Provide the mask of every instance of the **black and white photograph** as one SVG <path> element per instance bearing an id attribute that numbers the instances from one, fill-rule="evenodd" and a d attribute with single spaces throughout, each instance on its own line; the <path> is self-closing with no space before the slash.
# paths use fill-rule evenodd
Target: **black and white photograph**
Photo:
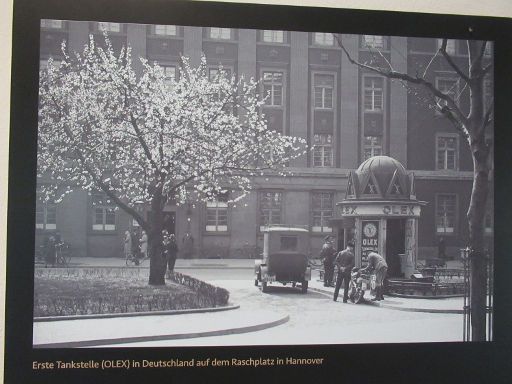
<path id="1" fill-rule="evenodd" d="M 493 45 L 488 41 L 310 32 L 159 25 L 41 19 L 37 192 L 34 291 L 34 347 L 202 346 L 492 341 L 493 297 Z"/>
<path id="2" fill-rule="evenodd" d="M 14 8 L 6 281 L 6 379 L 19 383 L 166 382 L 172 383 L 262 381 L 285 383 L 335 379 L 347 383 L 386 382 L 506 382 L 510 368 L 510 278 L 512 259 L 508 258 L 509 166 L 512 160 L 507 129 L 512 122 L 507 110 L 509 102 L 512 23 L 507 18 L 191 1 L 115 0 L 71 4 L 58 0 L 44 0 L 41 4 L 18 0 Z"/>

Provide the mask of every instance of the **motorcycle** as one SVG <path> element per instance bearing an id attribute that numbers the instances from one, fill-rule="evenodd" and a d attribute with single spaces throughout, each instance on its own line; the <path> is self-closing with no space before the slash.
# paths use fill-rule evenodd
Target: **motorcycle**
<path id="1" fill-rule="evenodd" d="M 360 268 L 354 267 L 351 272 L 351 278 L 349 284 L 349 298 L 352 303 L 358 304 L 364 301 L 364 297 L 365 291 L 369 289 L 374 290 L 376 285 L 376 276 L 360 272 Z"/>

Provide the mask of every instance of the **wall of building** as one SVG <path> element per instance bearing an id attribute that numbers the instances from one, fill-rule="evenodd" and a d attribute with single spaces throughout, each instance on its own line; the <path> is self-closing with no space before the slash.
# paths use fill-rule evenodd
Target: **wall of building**
<path id="1" fill-rule="evenodd" d="M 192 65 L 197 65 L 204 52 L 209 68 L 223 67 L 247 78 L 260 78 L 265 70 L 283 72 L 283 102 L 281 106 L 263 108 L 271 127 L 305 139 L 312 145 L 315 134 L 331 134 L 333 139 L 333 162 L 331 167 L 314 167 L 312 153 L 291 162 L 290 170 L 294 175 L 286 178 L 265 177 L 255 180 L 255 190 L 239 202 L 230 204 L 228 211 L 228 232 L 206 232 L 206 208 L 204 204 L 178 207 L 170 205 L 165 209 L 176 213 L 176 230 L 179 246 L 185 233 L 190 232 L 195 240 L 194 257 L 239 257 L 251 247 L 262 246 L 258 190 L 278 190 L 283 192 L 282 224 L 312 226 L 312 192 L 319 191 L 334 193 L 334 203 L 344 198 L 349 170 L 357 168 L 363 160 L 364 135 L 382 136 L 382 153 L 396 158 L 410 171 L 422 174 L 416 181 L 416 193 L 419 200 L 426 201 L 419 224 L 420 257 L 435 255 L 438 236 L 435 231 L 435 198 L 437 193 L 450 192 L 458 195 L 457 233 L 446 237 L 447 248 L 456 250 L 468 240 L 465 213 L 471 189 L 471 176 L 466 173 L 472 169 L 471 156 L 463 139 L 458 138 L 457 170 L 436 170 L 436 135 L 440 133 L 458 134 L 452 125 L 430 108 L 431 102 L 421 90 L 405 87 L 400 82 L 384 79 L 384 109 L 370 113 L 364 109 L 364 77 L 372 74 L 353 66 L 335 43 L 331 46 L 321 46 L 314 42 L 314 34 L 303 32 L 285 32 L 283 43 L 263 42 L 263 30 L 232 30 L 232 39 L 216 40 L 209 37 L 208 28 L 178 27 L 176 36 L 157 36 L 153 25 L 121 25 L 120 32 L 110 34 L 115 50 L 127 43 L 131 46 L 135 69 L 141 71 L 140 57 L 166 65 L 179 66 L 181 54 L 189 57 Z M 72 244 L 80 255 L 96 257 L 122 257 L 124 231 L 132 226 L 131 219 L 121 211 L 116 212 L 116 230 L 108 233 L 92 231 L 92 209 L 87 194 L 79 191 L 70 195 L 58 206 L 57 225 L 64 239 Z M 437 47 L 435 39 L 385 37 L 382 53 L 396 70 L 406 70 L 414 74 L 419 67 L 425 69 Z M 87 22 L 68 22 L 60 29 L 41 28 L 41 59 L 61 58 L 60 41 L 67 40 L 70 49 L 80 51 L 87 42 L 89 32 L 101 41 L 97 23 Z M 315 108 L 315 74 L 326 74 L 334 79 L 332 108 L 321 110 Z M 364 45 L 360 35 L 343 35 L 344 46 L 354 59 L 385 61 Z M 451 69 L 435 60 L 429 68 L 428 77 L 434 83 L 436 76 L 447 76 Z M 316 256 L 328 232 L 311 234 L 311 253 Z M 462 66 L 466 60 L 462 45 L 454 60 Z M 38 241 L 51 231 L 37 230 Z M 463 107 L 468 101 L 466 91 L 459 100 Z"/>

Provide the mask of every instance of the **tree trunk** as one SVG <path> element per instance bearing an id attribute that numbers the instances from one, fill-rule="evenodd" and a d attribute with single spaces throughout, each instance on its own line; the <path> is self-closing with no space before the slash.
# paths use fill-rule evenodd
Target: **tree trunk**
<path id="1" fill-rule="evenodd" d="M 469 224 L 470 270 L 470 304 L 472 335 L 472 341 L 486 341 L 486 311 L 487 289 L 487 265 L 486 254 L 484 248 L 484 222 L 489 184 L 488 176 L 489 172 L 488 161 L 488 151 L 482 137 L 478 142 L 471 145 L 473 155 L 474 171 L 473 185 L 470 204 L 467 215 Z"/>
<path id="2" fill-rule="evenodd" d="M 157 286 L 160 285 L 165 285 L 165 279 L 166 265 L 164 257 L 162 237 L 163 219 L 163 214 L 160 201 L 157 197 L 153 199 L 151 206 L 152 208 L 152 213 L 149 224 L 150 230 L 148 234 L 148 248 L 150 259 L 150 264 L 149 285 Z"/>

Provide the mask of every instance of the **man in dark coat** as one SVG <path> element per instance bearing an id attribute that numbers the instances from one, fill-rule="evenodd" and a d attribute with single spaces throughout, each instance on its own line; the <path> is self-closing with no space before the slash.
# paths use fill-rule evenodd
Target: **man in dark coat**
<path id="1" fill-rule="evenodd" d="M 438 241 L 438 258 L 441 259 L 445 259 L 446 255 L 446 246 L 445 241 L 443 237 L 440 237 Z"/>
<path id="2" fill-rule="evenodd" d="M 385 260 L 382 256 L 375 252 L 370 252 L 368 256 L 368 266 L 360 271 L 365 271 L 374 272 L 376 276 L 376 294 L 372 301 L 377 301 L 384 300 L 383 293 L 383 285 L 387 272 L 388 266 Z"/>
<path id="3" fill-rule="evenodd" d="M 178 250 L 176 239 L 174 234 L 170 234 L 168 238 L 164 239 L 164 243 L 165 247 L 164 251 L 166 255 L 167 264 L 167 268 L 169 272 L 169 273 L 173 273 L 176 261 Z"/>
<path id="4" fill-rule="evenodd" d="M 324 267 L 324 286 L 332 286 L 332 283 L 334 275 L 334 262 L 336 255 L 336 251 L 332 244 L 332 237 L 327 235 L 324 239 L 325 242 L 320 253 L 320 257 L 323 261 Z"/>
<path id="5" fill-rule="evenodd" d="M 334 263 L 337 267 L 338 271 L 336 283 L 333 300 L 337 302 L 338 295 L 343 280 L 344 283 L 344 291 L 343 302 L 346 303 L 348 298 L 349 283 L 350 281 L 352 268 L 353 268 L 355 264 L 354 249 L 354 242 L 348 242 L 346 249 L 338 253 L 338 255 Z"/>
<path id="6" fill-rule="evenodd" d="M 56 260 L 56 246 L 55 237 L 51 234 L 44 242 L 45 254 L 46 264 L 48 265 L 55 266 Z"/>

